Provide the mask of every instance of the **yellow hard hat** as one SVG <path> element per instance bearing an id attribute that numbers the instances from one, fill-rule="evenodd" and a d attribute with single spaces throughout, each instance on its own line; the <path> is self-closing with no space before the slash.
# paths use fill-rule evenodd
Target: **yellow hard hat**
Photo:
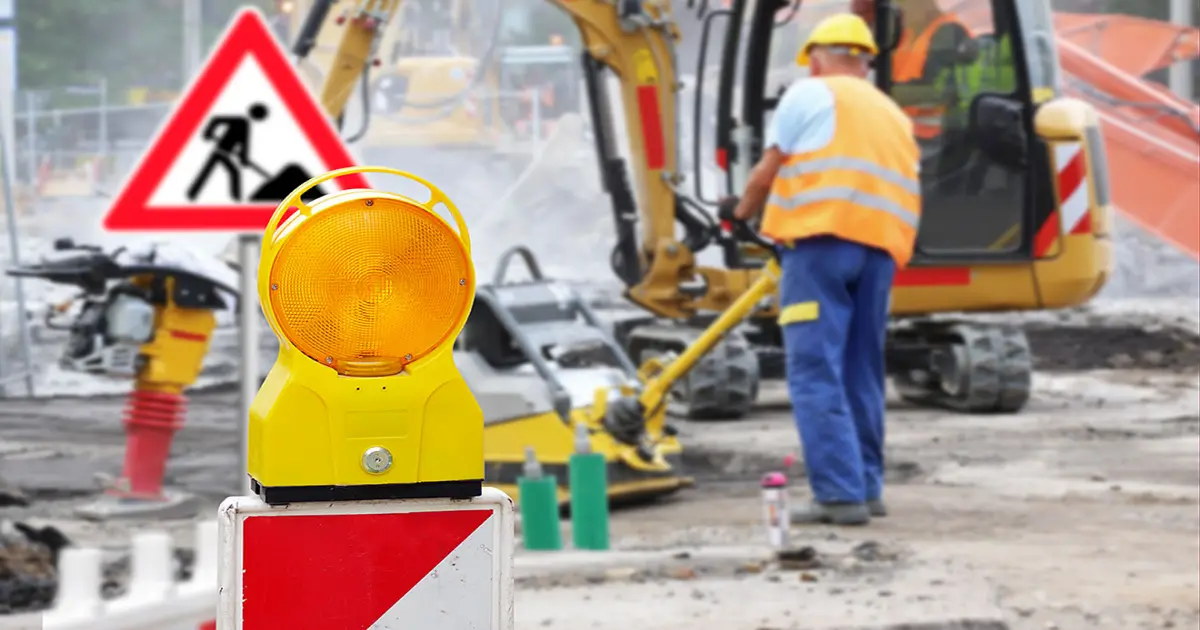
<path id="1" fill-rule="evenodd" d="M 824 19 L 815 26 L 806 42 L 797 55 L 796 62 L 801 66 L 809 66 L 811 49 L 816 46 L 845 46 L 861 50 L 873 55 L 879 54 L 872 31 L 866 22 L 860 16 L 850 13 L 842 13 L 830 16 Z"/>

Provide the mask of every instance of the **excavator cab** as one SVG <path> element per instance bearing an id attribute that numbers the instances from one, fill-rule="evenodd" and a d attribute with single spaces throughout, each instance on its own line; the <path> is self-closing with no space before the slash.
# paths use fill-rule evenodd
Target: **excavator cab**
<path id="1" fill-rule="evenodd" d="M 741 191 L 750 168 L 760 157 L 767 124 L 786 87 L 806 73 L 794 63 L 795 54 L 817 22 L 827 15 L 858 9 L 873 25 L 881 51 L 874 64 L 874 82 L 915 116 L 922 153 L 921 176 L 923 211 L 913 263 L 896 274 L 892 311 L 897 320 L 889 338 L 889 371 L 905 398 L 971 412 L 1014 412 L 1029 399 L 1032 365 L 1028 342 L 1019 330 L 928 316 L 942 313 L 1029 310 L 1069 307 L 1089 300 L 1103 285 L 1112 267 L 1107 164 L 1096 113 L 1089 104 L 1062 96 L 1053 20 L 1043 0 L 899 0 L 845 1 L 732 0 L 727 8 L 713 11 L 704 19 L 706 36 L 723 21 L 725 37 L 718 66 L 716 159 L 730 193 Z M 963 27 L 955 46 L 930 47 L 925 68 L 939 67 L 936 77 L 898 71 L 896 61 L 917 34 L 914 29 L 943 14 Z M 760 261 L 731 249 L 725 261 L 731 268 L 756 267 Z"/>

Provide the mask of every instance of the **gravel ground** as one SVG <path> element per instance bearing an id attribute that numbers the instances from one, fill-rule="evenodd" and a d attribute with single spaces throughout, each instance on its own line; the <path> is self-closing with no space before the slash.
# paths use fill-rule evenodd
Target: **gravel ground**
<path id="1" fill-rule="evenodd" d="M 1196 598 L 1200 533 L 1195 516 L 1200 500 L 1195 480 L 1200 476 L 1200 363 L 1195 362 L 1196 313 L 1163 304 L 1117 303 L 1026 322 L 1047 363 L 1036 376 L 1034 397 L 1025 413 L 1000 417 L 970 417 L 894 404 L 889 413 L 888 498 L 894 515 L 863 530 L 796 530 L 794 542 L 826 559 L 806 570 L 788 572 L 774 565 L 749 568 L 754 558 L 715 568 L 685 557 L 648 566 L 610 567 L 598 577 L 588 573 L 526 577 L 519 590 L 520 627 L 613 628 L 777 629 L 833 627 L 820 620 L 844 618 L 868 628 L 881 615 L 958 627 L 1071 630 L 1196 627 L 1200 614 Z M 148 523 L 89 523 L 74 518 L 72 509 L 96 496 L 95 474 L 117 472 L 123 448 L 119 397 L 7 401 L 0 408 L 0 473 L 32 500 L 30 505 L 0 508 L 0 519 L 56 528 L 73 542 L 109 548 L 106 593 L 119 593 L 125 578 L 121 551 L 131 533 Z M 680 424 L 690 466 L 700 480 L 698 487 L 672 498 L 616 512 L 613 523 L 614 546 L 630 552 L 761 544 L 756 477 L 797 450 L 787 402 L 778 384 L 766 385 L 757 411 L 743 422 Z M 200 494 L 207 514 L 235 487 L 234 392 L 218 389 L 194 394 L 188 424 L 175 441 L 167 483 Z M 9 607 L 36 609 L 47 601 L 34 576 L 47 574 L 52 548 L 10 536 L 0 559 L 32 576 Z M 888 559 L 858 567 L 847 551 L 868 542 L 892 550 Z M 1158 319 L 1143 324 L 1153 332 L 1110 346 L 1108 333 L 1127 330 L 1127 318 L 1145 321 L 1148 311 Z M 1146 366 L 1111 367 L 1113 356 L 1145 357 L 1133 348 L 1164 353 Z M 153 523 L 173 532 L 186 548 L 192 524 L 187 520 Z M 754 599 L 765 602 L 804 602 L 802 607 L 772 604 L 741 612 L 729 603 Z M 179 575 L 186 575 L 188 558 L 179 556 Z M 1073 332 L 1055 334 L 1054 323 Z"/>

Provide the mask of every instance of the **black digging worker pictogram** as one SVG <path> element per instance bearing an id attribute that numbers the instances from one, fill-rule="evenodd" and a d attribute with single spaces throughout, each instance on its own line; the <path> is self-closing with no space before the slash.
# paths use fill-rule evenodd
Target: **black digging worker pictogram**
<path id="1" fill-rule="evenodd" d="M 249 107 L 245 116 L 218 115 L 211 118 L 204 129 L 202 139 L 213 145 L 211 153 L 187 190 L 188 201 L 195 201 L 218 166 L 223 167 L 228 181 L 228 196 L 231 202 L 242 202 L 242 176 L 245 168 L 249 168 L 266 180 L 252 193 L 247 201 L 262 202 L 280 202 L 312 176 L 297 163 L 290 162 L 273 175 L 250 158 L 250 139 L 251 123 L 265 120 L 269 114 L 268 108 L 262 103 L 255 103 Z M 310 201 L 325 194 L 318 186 L 303 195 L 304 200 Z"/>

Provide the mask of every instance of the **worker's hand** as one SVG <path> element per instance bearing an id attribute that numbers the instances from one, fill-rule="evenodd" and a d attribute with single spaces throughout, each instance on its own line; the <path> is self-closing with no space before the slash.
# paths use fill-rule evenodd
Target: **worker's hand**
<path id="1" fill-rule="evenodd" d="M 718 201 L 717 217 L 721 221 L 733 222 L 737 220 L 734 213 L 739 203 L 739 199 L 735 196 L 727 196 Z"/>

